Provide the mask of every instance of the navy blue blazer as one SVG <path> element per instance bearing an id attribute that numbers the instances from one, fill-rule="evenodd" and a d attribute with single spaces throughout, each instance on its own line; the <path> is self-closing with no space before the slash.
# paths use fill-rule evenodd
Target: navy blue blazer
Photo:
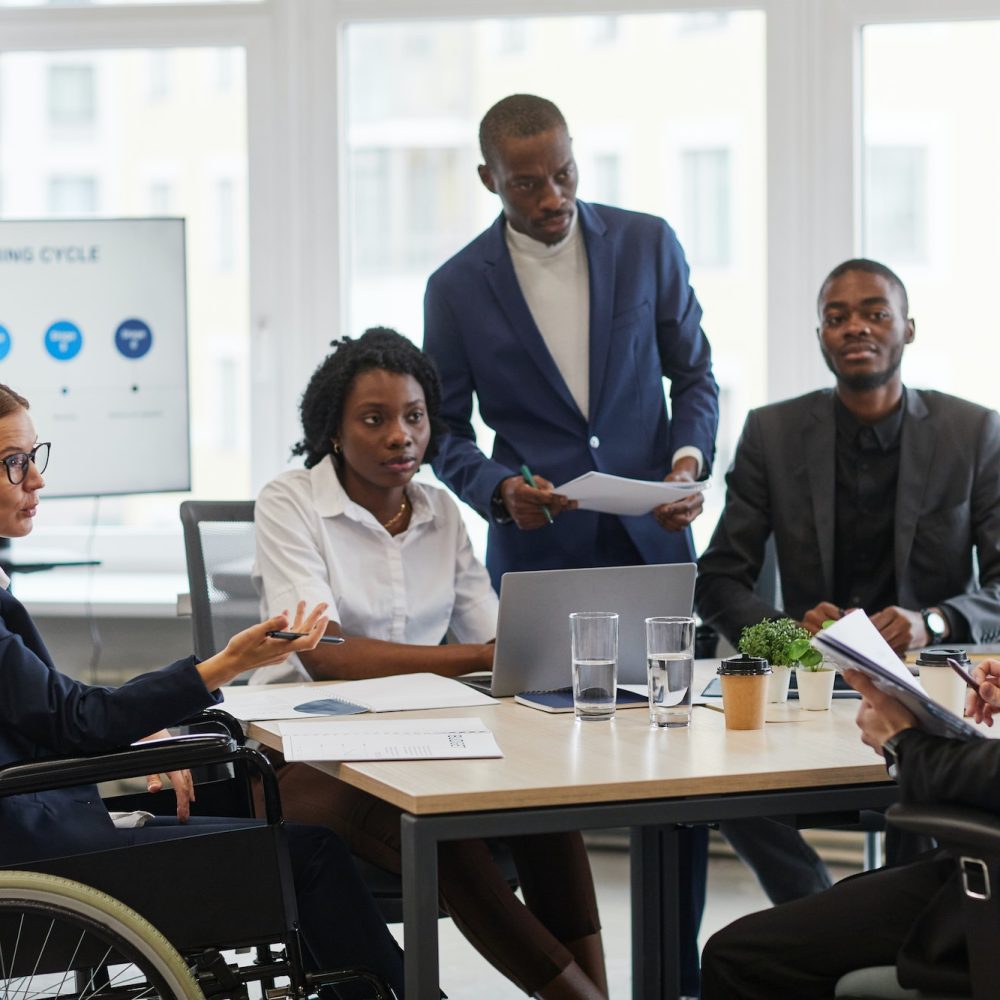
<path id="1" fill-rule="evenodd" d="M 58 673 L 27 610 L 7 591 L 0 588 L 0 765 L 54 755 L 92 754 L 124 745 L 175 723 L 219 699 L 205 688 L 192 656 L 159 670 L 135 678 L 117 689 L 83 684 Z M 0 864 L 5 865 L 121 846 L 95 785 L 76 788 L 0 798 Z"/>
<path id="2" fill-rule="evenodd" d="M 590 415 L 581 414 L 535 324 L 518 283 L 506 243 L 504 216 L 431 276 L 425 294 L 425 348 L 438 367 L 443 385 L 442 416 L 450 428 L 433 463 L 436 474 L 484 517 L 490 517 L 490 500 L 501 479 L 518 474 L 522 463 L 558 485 L 591 470 L 640 479 L 661 480 L 669 471 L 673 453 L 682 446 L 699 447 L 710 470 L 718 421 L 718 388 L 712 373 L 710 346 L 700 326 L 702 310 L 688 282 L 689 270 L 674 232 L 661 218 L 578 201 L 579 221 L 588 257 L 590 289 Z M 560 516 L 552 526 L 529 532 L 491 521 L 486 561 L 495 585 L 504 571 L 598 565 L 596 513 L 576 510 Z M 667 533 L 648 515 L 621 518 L 631 540 L 646 563 L 687 561 L 695 557 L 689 532 Z M 484 422 L 497 432 L 491 459 L 477 448 L 471 420 L 474 393 Z M 670 413 L 665 400 L 663 377 L 670 379 Z"/>

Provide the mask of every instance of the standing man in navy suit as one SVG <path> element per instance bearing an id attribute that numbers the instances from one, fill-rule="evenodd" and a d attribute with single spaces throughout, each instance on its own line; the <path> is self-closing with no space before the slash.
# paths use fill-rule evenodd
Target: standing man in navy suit
<path id="1" fill-rule="evenodd" d="M 490 522 L 486 564 L 496 588 L 505 571 L 693 561 L 690 525 L 704 507 L 700 493 L 634 518 L 577 510 L 552 487 L 593 470 L 643 480 L 698 480 L 710 472 L 718 420 L 718 387 L 712 373 L 710 346 L 700 326 L 702 310 L 688 282 L 688 268 L 675 234 L 661 218 L 576 201 L 577 171 L 566 121 L 554 103 L 532 95 L 512 95 L 490 108 L 480 125 L 481 183 L 500 198 L 503 211 L 495 223 L 430 277 L 425 296 L 425 349 L 439 367 L 443 390 L 441 415 L 450 428 L 432 465 L 441 479 Z M 682 831 L 681 993 L 698 993 L 697 931 L 704 902 L 707 835 L 703 828 Z M 474 394 L 483 420 L 497 433 L 491 458 L 478 449 L 471 421 Z M 536 474 L 531 486 L 520 472 L 524 465 Z M 665 401 L 664 376 L 670 383 L 670 409 Z"/>
<path id="2" fill-rule="evenodd" d="M 433 465 L 439 477 L 490 522 L 486 564 L 496 587 L 505 571 L 689 561 L 695 557 L 689 527 L 704 505 L 700 494 L 660 507 L 646 516 L 622 518 L 578 510 L 552 487 L 592 470 L 646 480 L 696 480 L 710 472 L 718 420 L 718 388 L 712 373 L 710 346 L 700 326 L 702 310 L 688 282 L 688 268 L 675 234 L 661 218 L 577 201 L 577 171 L 566 121 L 554 103 L 532 95 L 512 95 L 489 109 L 480 126 L 481 182 L 500 198 L 503 211 L 495 223 L 430 277 L 425 296 L 425 348 L 437 364 L 443 385 L 442 416 L 451 429 Z M 475 394 L 482 419 L 497 433 L 491 458 L 478 449 L 470 421 Z M 528 485 L 519 471 L 524 464 L 534 472 L 537 488 Z M 664 376 L 670 381 L 669 413 L 664 392 Z"/>

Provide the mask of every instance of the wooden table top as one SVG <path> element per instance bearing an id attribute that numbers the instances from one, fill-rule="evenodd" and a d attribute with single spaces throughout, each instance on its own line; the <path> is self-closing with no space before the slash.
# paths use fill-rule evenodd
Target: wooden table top
<path id="1" fill-rule="evenodd" d="M 650 730 L 646 708 L 618 711 L 615 721 L 577 723 L 571 714 L 551 715 L 505 699 L 493 706 L 391 714 L 388 718 L 478 716 L 492 730 L 504 755 L 503 759 L 321 763 L 314 765 L 415 815 L 665 798 L 887 782 L 883 761 L 861 742 L 854 722 L 857 700 L 835 700 L 829 712 L 806 712 L 794 702 L 769 707 L 767 727 L 759 731 L 727 731 L 723 714 L 715 708 L 695 706 L 689 729 Z M 279 722 L 250 723 L 249 736 L 272 748 L 280 750 Z M 709 677 L 704 664 L 697 672 L 695 691 L 700 691 Z"/>

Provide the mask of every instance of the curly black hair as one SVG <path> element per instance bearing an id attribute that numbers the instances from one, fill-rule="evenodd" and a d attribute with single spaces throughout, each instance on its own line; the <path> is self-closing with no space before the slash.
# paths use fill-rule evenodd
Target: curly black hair
<path id="1" fill-rule="evenodd" d="M 368 328 L 357 340 L 348 336 L 331 342 L 332 351 L 314 372 L 302 397 L 300 411 L 304 438 L 292 446 L 292 456 L 305 455 L 305 468 L 312 468 L 330 454 L 339 462 L 343 457 L 333 453 L 332 440 L 338 433 L 342 422 L 344 402 L 357 375 L 368 370 L 379 369 L 413 377 L 420 384 L 424 394 L 431 433 L 423 461 L 430 461 L 436 453 L 438 441 L 447 428 L 438 415 L 441 403 L 441 385 L 436 369 L 429 357 L 405 337 L 389 327 Z"/>

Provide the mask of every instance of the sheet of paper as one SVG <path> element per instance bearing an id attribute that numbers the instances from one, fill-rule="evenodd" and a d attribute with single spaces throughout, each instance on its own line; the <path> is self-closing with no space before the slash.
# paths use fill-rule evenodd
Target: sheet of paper
<path id="1" fill-rule="evenodd" d="M 376 712 L 461 707 L 476 707 L 497 704 L 496 700 L 455 680 L 428 673 L 416 673 L 346 682 L 288 685 L 250 685 L 224 688 L 223 708 L 241 721 L 294 719 L 306 716 L 318 717 L 362 711 Z M 334 711 L 335 706 L 323 706 L 328 700 L 346 706 L 344 711 Z"/>
<path id="2" fill-rule="evenodd" d="M 919 727 L 928 732 L 955 739 L 982 738 L 984 734 L 966 720 L 955 715 L 924 692 L 922 688 L 896 656 L 863 611 L 858 610 L 846 616 L 813 637 L 812 644 L 831 658 L 841 667 L 852 667 L 860 670 L 872 679 L 879 689 L 900 701 L 916 718 Z"/>
<path id="3" fill-rule="evenodd" d="M 701 491 L 707 487 L 709 481 L 691 482 L 670 482 L 635 480 L 592 471 L 555 488 L 555 492 L 577 500 L 580 508 L 610 514 L 637 516 L 645 514 L 661 504 L 674 502 Z"/>
<path id="4" fill-rule="evenodd" d="M 900 682 L 918 691 L 922 691 L 922 687 L 894 652 L 863 611 L 858 610 L 843 617 L 822 632 L 820 636 L 834 639 L 882 667 Z M 836 658 L 836 653 L 821 645 L 821 651 L 826 655 Z"/>
<path id="5" fill-rule="evenodd" d="M 348 761 L 503 757 L 491 730 L 478 718 L 418 719 L 394 720 L 368 718 L 349 720 L 301 720 L 280 722 L 280 730 L 284 757 L 291 761 Z"/>

